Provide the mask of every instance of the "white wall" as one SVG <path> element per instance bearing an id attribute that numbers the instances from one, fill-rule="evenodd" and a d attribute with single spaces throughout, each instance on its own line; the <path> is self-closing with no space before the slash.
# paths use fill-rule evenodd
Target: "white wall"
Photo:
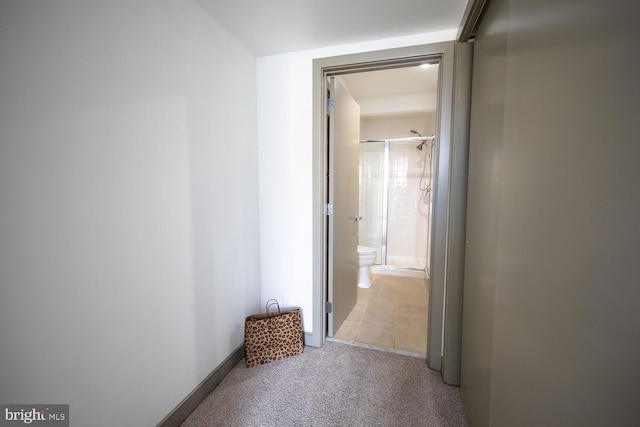
<path id="1" fill-rule="evenodd" d="M 441 32 L 332 47 L 258 58 L 258 110 L 260 205 L 260 240 L 262 299 L 277 298 L 288 306 L 298 306 L 302 308 L 305 332 L 312 332 L 312 273 L 313 251 L 312 194 L 313 190 L 312 157 L 312 125 L 313 121 L 312 90 L 313 86 L 312 67 L 313 59 L 377 50 L 449 41 L 455 39 L 456 29 Z"/>
<path id="2" fill-rule="evenodd" d="M 242 343 L 244 315 L 259 310 L 256 78 L 255 58 L 194 2 L 175 0 L 86 2 L 78 0 L 0 2 L 0 252 L 0 403 L 70 403 L 71 425 L 136 426 L 155 425 L 211 371 Z"/>

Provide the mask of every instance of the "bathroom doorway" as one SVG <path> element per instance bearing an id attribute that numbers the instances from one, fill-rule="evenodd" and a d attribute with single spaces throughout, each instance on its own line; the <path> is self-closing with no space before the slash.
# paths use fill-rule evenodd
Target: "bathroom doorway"
<path id="1" fill-rule="evenodd" d="M 313 296 L 312 333 L 306 335 L 308 344 L 321 346 L 330 335 L 327 328 L 333 305 L 340 303 L 327 298 L 333 277 L 328 265 L 334 251 L 329 243 L 328 212 L 329 151 L 327 141 L 327 77 L 366 71 L 397 68 L 418 64 L 426 60 L 437 60 L 439 70 L 435 134 L 437 138 L 433 161 L 432 214 L 427 335 L 427 363 L 432 369 L 442 370 L 444 381 L 453 384 L 458 382 L 462 275 L 464 264 L 464 213 L 466 198 L 466 152 L 468 144 L 466 136 L 468 121 L 466 102 L 469 90 L 471 54 L 470 47 L 450 42 L 439 43 L 313 59 L 313 130 L 314 134 L 313 153 Z M 354 273 L 357 273 L 357 262 L 353 262 Z M 454 115 L 454 107 L 461 109 Z M 459 136 L 454 143 L 454 134 Z"/>
<path id="2" fill-rule="evenodd" d="M 359 275 L 368 275 L 363 271 L 370 270 L 371 288 L 358 288 L 356 304 L 338 300 L 339 294 L 329 287 L 328 292 L 336 309 L 348 312 L 337 318 L 329 316 L 328 336 L 346 341 L 382 347 L 426 356 L 427 337 L 428 287 L 430 241 L 433 183 L 439 59 L 425 58 L 418 62 L 414 60 L 388 68 L 361 71 L 333 76 L 359 106 L 360 114 L 355 128 L 359 130 L 358 199 L 358 247 L 376 251 L 372 267 L 360 269 Z M 345 120 L 340 108 L 341 104 L 336 101 L 329 112 L 330 121 L 333 113 L 338 120 Z M 345 186 L 339 181 L 330 187 L 339 194 Z M 337 150 L 336 141 L 329 140 L 330 150 Z M 343 285 L 334 283 L 334 289 L 340 289 Z M 341 176 L 351 176 L 346 171 Z M 339 161 L 330 156 L 330 161 Z"/>

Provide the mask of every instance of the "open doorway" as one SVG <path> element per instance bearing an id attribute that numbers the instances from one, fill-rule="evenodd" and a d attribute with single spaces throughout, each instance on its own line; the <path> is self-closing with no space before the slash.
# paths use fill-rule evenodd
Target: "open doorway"
<path id="1" fill-rule="evenodd" d="M 321 346 L 326 339 L 334 302 L 330 294 L 333 277 L 329 267 L 333 254 L 331 242 L 330 222 L 336 219 L 327 216 L 328 208 L 330 152 L 327 143 L 327 77 L 361 72 L 366 70 L 395 68 L 408 65 L 412 62 L 416 65 L 426 60 L 437 60 L 439 68 L 436 127 L 437 142 L 435 146 L 433 169 L 438 172 L 434 177 L 429 286 L 427 341 L 426 363 L 433 369 L 442 370 L 445 383 L 456 384 L 459 379 L 459 349 L 462 277 L 464 266 L 464 228 L 466 200 L 466 162 L 468 114 L 466 105 L 471 59 L 471 48 L 450 42 L 425 45 L 317 59 L 313 60 L 313 127 L 314 131 L 313 154 L 314 181 L 313 192 L 314 205 L 313 210 L 313 332 L 307 335 L 307 344 Z M 348 251 L 354 255 L 349 262 L 357 273 L 357 251 Z M 458 104 L 462 108 L 456 112 L 454 121 L 454 108 Z M 357 211 L 351 215 L 357 218 Z M 454 135 L 460 136 L 454 141 Z"/>
<path id="2" fill-rule="evenodd" d="M 342 307 L 348 302 L 336 300 L 343 294 L 327 289 L 337 309 L 351 308 L 345 318 L 329 322 L 328 336 L 345 341 L 375 346 L 425 356 L 427 347 L 428 281 L 430 266 L 430 258 L 434 178 L 435 133 L 437 112 L 439 60 L 430 58 L 417 63 L 412 59 L 405 64 L 397 64 L 390 68 L 360 71 L 336 76 L 349 97 L 359 106 L 359 124 L 351 127 L 359 130 L 357 241 L 358 254 L 357 299 L 353 307 Z M 328 113 L 336 120 L 351 120 L 340 111 L 342 104 L 337 102 Z M 330 188 L 328 202 L 333 200 L 331 191 L 340 192 L 347 187 L 336 181 Z M 328 145 L 344 142 L 332 140 L 330 131 Z M 332 286 L 340 286 L 334 274 Z M 351 177 L 343 172 L 334 176 Z M 333 245 L 341 240 L 335 239 Z"/>

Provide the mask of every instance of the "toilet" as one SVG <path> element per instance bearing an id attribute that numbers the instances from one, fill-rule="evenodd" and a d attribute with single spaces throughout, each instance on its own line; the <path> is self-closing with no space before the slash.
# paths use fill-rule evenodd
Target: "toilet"
<path id="1" fill-rule="evenodd" d="M 375 262 L 377 254 L 376 249 L 371 247 L 357 245 L 358 259 L 358 288 L 370 288 L 371 284 L 369 268 Z"/>

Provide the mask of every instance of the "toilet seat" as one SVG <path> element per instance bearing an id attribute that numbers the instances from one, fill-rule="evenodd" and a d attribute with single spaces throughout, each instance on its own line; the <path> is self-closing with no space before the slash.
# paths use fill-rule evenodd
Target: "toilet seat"
<path id="1" fill-rule="evenodd" d="M 358 245 L 357 247 L 357 251 L 359 254 L 372 255 L 376 253 L 376 249 L 371 247 Z"/>

